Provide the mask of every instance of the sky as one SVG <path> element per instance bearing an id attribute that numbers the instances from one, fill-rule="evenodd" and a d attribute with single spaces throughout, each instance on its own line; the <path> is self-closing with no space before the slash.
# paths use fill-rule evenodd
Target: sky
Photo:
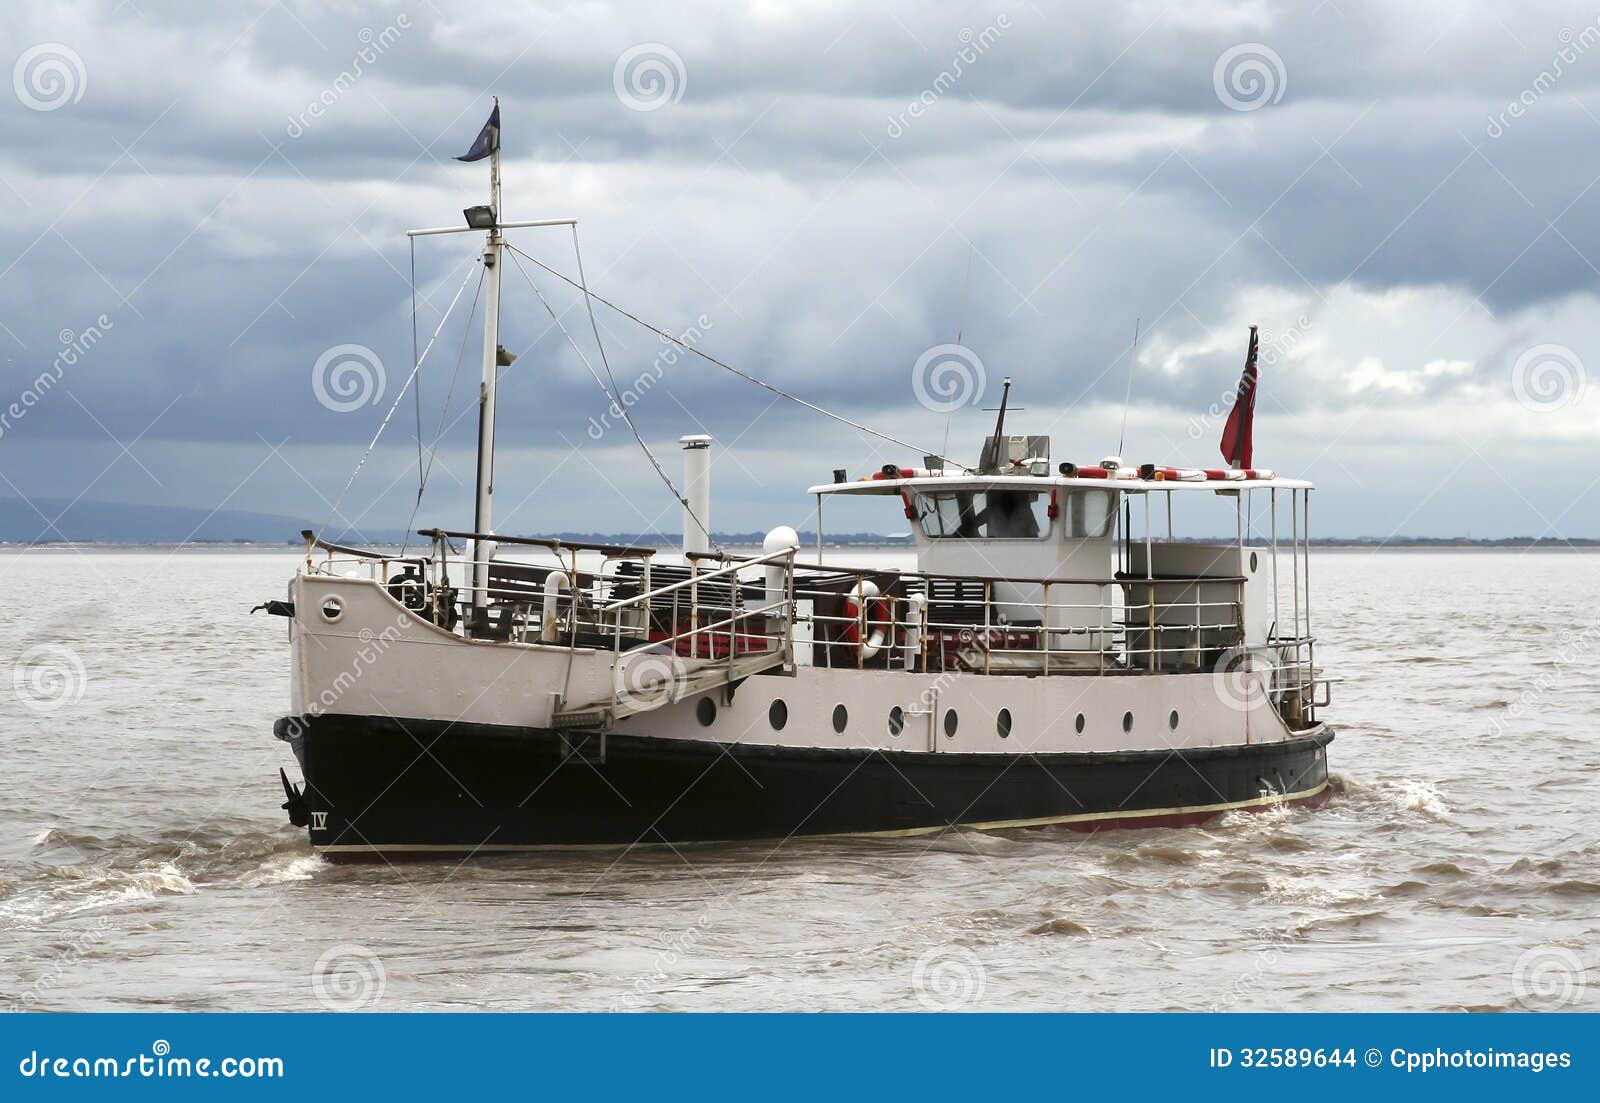
<path id="1" fill-rule="evenodd" d="M 593 291 L 722 361 L 912 447 L 892 444 L 755 387 L 598 305 L 599 348 L 581 295 L 527 260 L 503 270 L 501 340 L 519 359 L 500 376 L 497 524 L 502 532 L 677 532 L 680 512 L 589 369 L 627 393 L 637 429 L 677 481 L 681 434 L 714 435 L 712 527 L 729 532 L 816 524 L 806 486 L 939 452 L 974 461 L 1006 377 L 1014 382 L 1009 430 L 1051 436 L 1053 458 L 1092 462 L 1121 450 L 1128 462 L 1211 466 L 1252 323 L 1263 334 L 1255 464 L 1316 481 L 1314 532 L 1326 536 L 1600 537 L 1600 8 L 1544 3 L 778 3 L 104 2 L 8 5 L 0 19 L 13 84 L 0 112 L 0 496 L 59 504 L 73 499 L 332 517 L 341 530 L 470 522 L 482 314 L 475 234 L 407 240 L 407 228 L 460 224 L 462 207 L 488 201 L 487 163 L 457 162 L 500 97 L 506 219 L 573 218 Z M 544 227 L 510 234 L 518 249 L 570 277 L 578 270 L 571 231 Z M 893 501 L 871 500 L 829 510 L 829 528 L 893 531 L 904 526 Z M 428 351 L 411 390 L 413 331 Z"/>

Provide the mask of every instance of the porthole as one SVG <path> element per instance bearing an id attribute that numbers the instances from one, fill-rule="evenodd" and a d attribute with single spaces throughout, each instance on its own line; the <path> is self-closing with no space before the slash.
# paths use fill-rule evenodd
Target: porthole
<path id="1" fill-rule="evenodd" d="M 1252 551 L 1249 558 L 1249 568 L 1251 573 L 1255 573 L 1258 568 L 1258 553 Z"/>
<path id="2" fill-rule="evenodd" d="M 1086 724 L 1085 714 L 1079 713 L 1076 718 L 1075 725 L 1076 734 L 1083 735 Z"/>
<path id="3" fill-rule="evenodd" d="M 344 604 L 341 598 L 331 596 L 325 599 L 321 606 L 321 614 L 324 620 L 330 623 L 336 622 L 342 615 L 344 608 Z"/>
<path id="4" fill-rule="evenodd" d="M 1125 713 L 1122 722 L 1122 728 L 1125 733 L 1131 733 L 1133 725 L 1133 713 L 1130 711 Z"/>
<path id="5" fill-rule="evenodd" d="M 774 699 L 769 706 L 769 722 L 774 731 L 781 731 L 786 726 L 788 718 L 788 712 L 786 704 L 782 699 Z"/>
<path id="6" fill-rule="evenodd" d="M 1002 739 L 1008 738 L 1012 730 L 1012 716 L 1009 709 L 1002 708 L 997 715 L 997 734 Z"/>
<path id="7" fill-rule="evenodd" d="M 945 714 L 943 725 L 945 733 L 947 737 L 953 738 L 957 731 L 958 725 L 958 717 L 955 710 L 948 710 Z"/>
<path id="8" fill-rule="evenodd" d="M 890 709 L 888 720 L 888 730 L 891 737 L 897 737 L 904 731 L 904 711 L 899 705 Z"/>
<path id="9" fill-rule="evenodd" d="M 716 718 L 717 708 L 715 701 L 709 697 L 701 697 L 696 706 L 696 715 L 699 722 L 702 726 L 710 726 Z"/>
<path id="10" fill-rule="evenodd" d="M 848 724 L 848 711 L 845 705 L 841 703 L 836 706 L 832 714 L 832 723 L 834 731 L 841 734 L 845 732 Z"/>
<path id="11" fill-rule="evenodd" d="M 1169 726 L 1171 730 L 1176 731 L 1179 726 L 1180 718 L 1177 710 L 1173 710 L 1169 715 Z"/>

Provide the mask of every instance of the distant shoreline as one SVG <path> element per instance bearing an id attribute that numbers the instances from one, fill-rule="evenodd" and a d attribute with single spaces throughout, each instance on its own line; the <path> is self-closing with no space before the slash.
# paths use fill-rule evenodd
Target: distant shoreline
<path id="1" fill-rule="evenodd" d="M 1592 539 L 1522 541 L 1425 538 L 1416 540 L 1382 542 L 1374 540 L 1312 539 L 1311 546 L 1318 551 L 1349 552 L 1485 551 L 1574 553 L 1600 551 L 1600 540 Z M 50 551 L 159 552 L 221 553 L 304 552 L 304 545 L 299 541 L 271 542 L 232 540 L 228 541 L 150 542 L 126 541 L 45 541 L 30 543 L 0 541 L 0 555 L 6 552 Z M 880 541 L 825 542 L 824 550 L 915 550 L 912 541 L 887 539 Z M 722 541 L 724 547 L 741 550 L 759 549 L 759 542 L 743 538 Z M 363 546 L 382 552 L 398 550 L 399 544 L 373 543 Z M 680 547 L 675 543 L 646 543 L 667 553 Z M 815 539 L 801 541 L 801 553 L 815 548 Z M 604 538 L 572 536 L 573 541 L 604 542 Z M 426 551 L 427 543 L 412 543 L 409 549 Z M 1221 538 L 1192 542 L 1231 543 L 1230 539 Z M 1264 546 L 1268 542 L 1259 539 L 1250 541 L 1253 546 Z M 1287 548 L 1289 540 L 1280 538 L 1280 548 Z"/>

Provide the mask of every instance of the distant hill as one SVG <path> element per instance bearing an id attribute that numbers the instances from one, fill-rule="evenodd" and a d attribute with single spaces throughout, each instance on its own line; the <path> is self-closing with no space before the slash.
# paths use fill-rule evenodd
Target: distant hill
<path id="1" fill-rule="evenodd" d="M 298 544 L 300 531 L 320 526 L 322 519 L 234 510 L 209 510 L 184 507 L 133 505 L 84 500 L 75 503 L 64 499 L 32 499 L 0 498 L 0 543 L 43 544 L 68 542 L 122 544 L 228 543 Z M 534 533 L 578 541 L 672 547 L 682 544 L 680 533 Z M 404 535 L 400 529 L 367 529 L 357 534 L 330 528 L 323 534 L 331 541 L 365 545 L 400 544 Z M 829 544 L 896 544 L 908 540 L 871 533 L 829 533 Z M 765 532 L 717 533 L 718 542 L 728 546 L 760 546 Z M 815 543 L 815 533 L 800 533 L 802 544 Z"/>
<path id="2" fill-rule="evenodd" d="M 31 503 L 18 499 L 0 498 L 0 542 L 30 543 L 77 542 L 123 543 L 230 542 L 234 541 L 279 543 L 295 540 L 297 534 L 311 523 L 307 519 L 234 510 L 217 510 L 50 499 L 33 499 Z"/>
<path id="3" fill-rule="evenodd" d="M 0 498 L 0 543 L 41 544 L 69 542 L 120 544 L 232 543 L 299 544 L 299 532 L 320 525 L 323 519 L 232 510 L 219 510 L 35 498 L 32 505 L 20 499 Z M 1590 538 L 1530 537 L 1479 538 L 1394 536 L 1385 538 L 1313 537 L 1313 546 L 1368 548 L 1600 548 L 1600 540 Z M 682 541 L 679 533 L 563 532 L 526 533 L 584 542 L 676 548 Z M 828 532 L 825 539 L 830 546 L 902 546 L 910 544 L 909 533 L 890 535 L 867 532 Z M 399 529 L 371 529 L 356 533 L 328 529 L 324 535 L 331 541 L 374 546 L 399 545 L 405 536 Z M 762 531 L 716 533 L 717 542 L 726 547 L 759 548 L 765 535 Z M 802 547 L 813 547 L 817 538 L 815 532 L 799 532 Z M 1231 543 L 1232 535 L 1190 539 Z M 1261 543 L 1263 535 L 1255 532 L 1253 540 Z"/>

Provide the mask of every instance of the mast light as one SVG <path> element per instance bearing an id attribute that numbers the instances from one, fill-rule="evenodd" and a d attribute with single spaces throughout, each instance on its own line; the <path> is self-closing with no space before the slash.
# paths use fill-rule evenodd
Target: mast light
<path id="1" fill-rule="evenodd" d="M 479 205 L 464 209 L 463 214 L 469 229 L 488 230 L 495 228 L 495 214 L 493 208 L 487 205 Z"/>

